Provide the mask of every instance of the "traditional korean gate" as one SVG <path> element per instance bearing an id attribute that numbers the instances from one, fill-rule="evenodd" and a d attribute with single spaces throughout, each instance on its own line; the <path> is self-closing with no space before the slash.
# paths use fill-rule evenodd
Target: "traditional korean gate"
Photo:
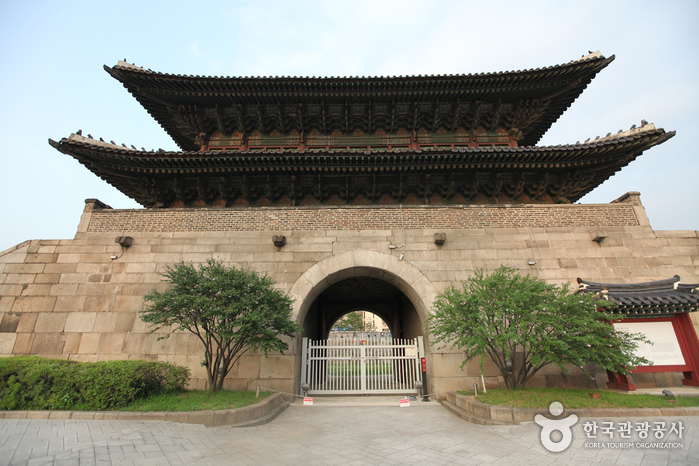
<path id="1" fill-rule="evenodd" d="M 422 337 L 412 340 L 385 338 L 358 338 L 315 340 L 303 338 L 301 381 L 302 387 L 308 395 L 333 394 L 417 394 L 416 381 L 421 381 L 420 358 L 424 352 Z"/>

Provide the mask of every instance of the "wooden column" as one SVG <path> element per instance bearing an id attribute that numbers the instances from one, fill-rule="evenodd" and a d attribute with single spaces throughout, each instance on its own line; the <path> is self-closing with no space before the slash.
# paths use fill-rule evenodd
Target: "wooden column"
<path id="1" fill-rule="evenodd" d="M 675 318 L 679 324 L 676 328 L 680 331 L 677 332 L 678 340 L 682 348 L 685 362 L 692 369 L 688 371 L 683 371 L 684 378 L 682 381 L 684 385 L 695 386 L 699 386 L 699 338 L 698 338 L 690 317 L 687 313 L 676 314 Z"/>
<path id="2" fill-rule="evenodd" d="M 636 389 L 635 384 L 631 383 L 628 376 L 624 375 L 617 371 L 613 372 L 607 369 L 607 373 L 609 381 L 607 383 L 607 388 L 614 389 L 630 391 L 635 391 Z"/>

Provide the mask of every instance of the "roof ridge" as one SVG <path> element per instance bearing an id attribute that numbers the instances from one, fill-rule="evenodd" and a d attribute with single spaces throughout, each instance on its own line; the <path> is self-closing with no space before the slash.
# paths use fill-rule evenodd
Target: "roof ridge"
<path id="1" fill-rule="evenodd" d="M 421 79 L 432 78 L 441 79 L 450 78 L 454 79 L 463 78 L 474 78 L 490 76 L 502 76 L 558 69 L 578 65 L 584 62 L 603 60 L 614 61 L 615 55 L 604 57 L 599 50 L 564 63 L 541 67 L 515 70 L 455 74 L 405 75 L 339 76 L 213 76 L 169 73 L 153 71 L 120 59 L 114 67 L 103 66 L 108 71 L 118 69 L 137 72 L 169 78 L 176 78 L 228 80 L 318 80 L 328 81 L 336 80 L 376 80 L 399 79 Z"/>
<path id="2" fill-rule="evenodd" d="M 653 131 L 657 129 L 653 123 L 649 123 L 645 120 L 641 120 L 641 126 L 637 128 L 635 124 L 631 126 L 629 130 L 623 131 L 625 130 L 620 129 L 616 134 L 608 133 L 605 137 L 593 140 L 596 142 L 617 139 L 638 134 Z"/>
<path id="3" fill-rule="evenodd" d="M 645 290 L 655 289 L 663 287 L 670 287 L 674 289 L 676 283 L 680 283 L 681 279 L 677 274 L 670 278 L 646 282 L 630 283 L 609 283 L 588 281 L 578 277 L 577 280 L 581 290 L 595 291 L 596 290 L 622 291 Z"/>
<path id="4" fill-rule="evenodd" d="M 84 143 L 103 147 L 116 148 L 121 150 L 134 151 L 139 151 L 134 147 L 129 148 L 125 144 L 119 145 L 113 141 L 107 142 L 100 138 L 100 140 L 96 140 L 89 135 L 86 137 L 79 133 L 71 133 L 68 139 L 69 141 L 80 142 Z"/>

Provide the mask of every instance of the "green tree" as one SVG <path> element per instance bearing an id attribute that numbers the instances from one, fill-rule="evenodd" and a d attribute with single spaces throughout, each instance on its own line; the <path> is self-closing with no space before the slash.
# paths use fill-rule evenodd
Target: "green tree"
<path id="1" fill-rule="evenodd" d="M 595 364 L 605 369 L 627 373 L 629 369 L 641 364 L 648 364 L 647 360 L 634 356 L 637 344 L 646 340 L 640 335 L 616 331 L 609 321 L 622 318 L 617 314 L 613 315 L 607 310 L 617 305 L 594 294 L 572 294 L 568 282 L 560 287 L 529 276 L 521 276 L 516 268 L 502 266 L 489 275 L 481 268 L 459 288 L 452 286 L 437 296 L 433 305 L 433 314 L 428 323 L 436 342 L 463 349 L 465 359 L 460 368 L 476 357 L 480 357 L 482 370 L 485 356 L 489 357 L 500 371 L 509 390 L 522 387 L 543 367 L 553 363 L 568 373 L 566 366 L 577 365 L 589 376 L 584 365 Z"/>
<path id="2" fill-rule="evenodd" d="M 340 330 L 349 331 L 366 331 L 367 329 L 362 317 L 361 313 L 357 311 L 354 311 L 347 314 L 337 321 L 336 325 L 334 326 Z"/>
<path id="3" fill-rule="evenodd" d="M 292 337 L 302 329 L 292 319 L 292 300 L 286 293 L 276 288 L 272 279 L 253 271 L 226 267 L 219 261 L 210 259 L 198 267 L 183 262 L 167 267 L 161 274 L 168 286 L 165 291 L 152 290 L 145 296 L 146 306 L 141 315 L 142 319 L 153 326 L 151 333 L 159 329 L 173 326 L 173 330 L 189 331 L 197 336 L 204 346 L 205 352 L 203 364 L 207 370 L 209 385 L 213 392 L 220 390 L 226 376 L 240 357 L 248 351 L 261 351 L 267 356 L 268 352 L 282 352 L 288 348 L 288 344 L 282 340 L 283 336 Z"/>

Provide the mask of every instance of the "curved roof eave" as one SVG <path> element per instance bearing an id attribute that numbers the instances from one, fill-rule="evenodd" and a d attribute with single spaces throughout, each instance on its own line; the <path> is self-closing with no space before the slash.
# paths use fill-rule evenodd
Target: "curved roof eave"
<path id="1" fill-rule="evenodd" d="M 245 158 L 269 157 L 276 154 L 286 157 L 299 157 L 321 155 L 328 157 L 345 156 L 356 157 L 388 155 L 395 156 L 424 154 L 425 155 L 484 154 L 498 154 L 505 158 L 510 154 L 516 157 L 527 154 L 546 154 L 553 163 L 563 154 L 577 154 L 587 151 L 606 149 L 612 149 L 620 144 L 636 142 L 644 150 L 667 140 L 675 136 L 676 131 L 665 132 L 663 128 L 653 128 L 640 132 L 621 134 L 583 143 L 548 146 L 502 147 L 476 147 L 439 148 L 425 147 L 419 149 L 395 148 L 389 150 L 384 147 L 374 147 L 370 150 L 353 151 L 342 148 L 307 148 L 303 150 L 292 148 L 235 150 L 197 151 L 148 151 L 112 144 L 75 134 L 57 141 L 49 139 L 50 144 L 59 150 L 70 145 L 118 157 L 178 159 L 195 158 L 199 159 L 224 157 Z M 564 157 L 562 162 L 570 159 Z M 575 160 L 574 155 L 570 160 Z"/>
<path id="2" fill-rule="evenodd" d="M 199 131 L 182 131 L 180 122 L 174 120 L 171 109 L 180 105 L 198 105 L 209 107 L 235 105 L 253 100 L 262 104 L 313 102 L 319 99 L 325 103 L 352 100 L 378 102 L 383 98 L 393 102 L 434 101 L 457 101 L 512 102 L 545 101 L 544 110 L 535 116 L 529 116 L 531 129 L 523 136 L 522 145 L 535 145 L 550 127 L 585 89 L 598 72 L 614 60 L 614 56 L 607 58 L 597 52 L 565 64 L 526 70 L 490 73 L 426 76 L 362 77 L 214 77 L 157 73 L 122 61 L 114 67 L 103 66 L 105 70 L 128 90 L 183 150 L 195 150 L 197 146 L 191 134 Z"/>

